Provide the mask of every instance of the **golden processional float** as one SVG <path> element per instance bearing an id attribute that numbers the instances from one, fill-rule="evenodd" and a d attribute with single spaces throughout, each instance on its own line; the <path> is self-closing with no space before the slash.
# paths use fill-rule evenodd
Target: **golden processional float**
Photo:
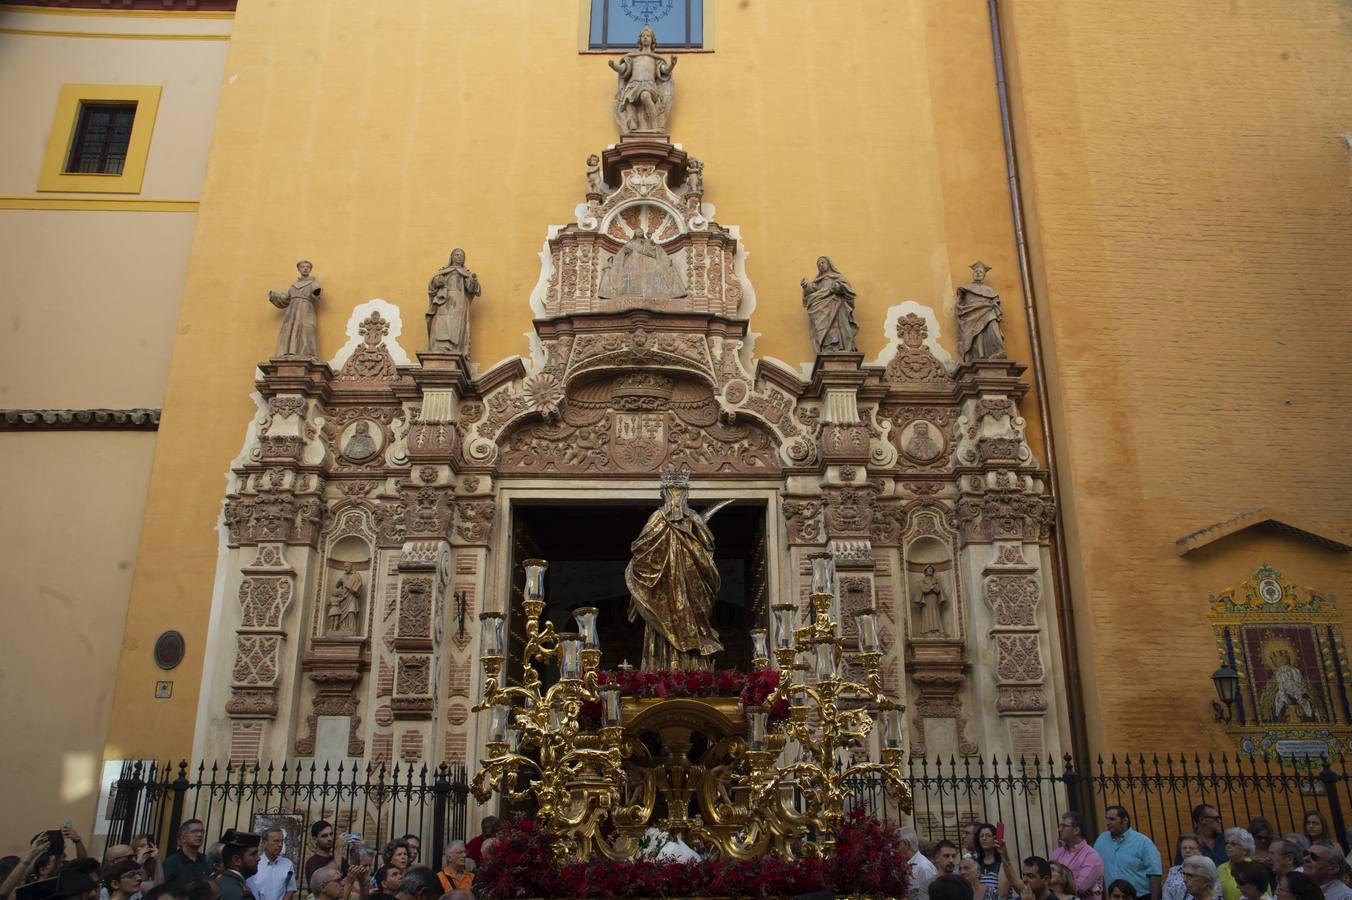
<path id="1" fill-rule="evenodd" d="M 602 683 L 597 674 L 601 658 L 595 608 L 575 609 L 576 633 L 558 633 L 548 620 L 543 625 L 545 560 L 526 560 L 522 605 L 525 637 L 520 685 L 506 686 L 504 676 L 506 644 L 503 613 L 481 613 L 485 692 L 475 711 L 490 710 L 489 740 L 471 790 L 482 804 L 498 793 L 512 805 L 533 804 L 536 822 L 560 836 L 559 853 L 565 858 L 632 858 L 639 852 L 639 837 L 652 825 L 683 842 L 713 844 L 724 859 L 748 859 L 770 854 L 784 858 L 829 855 L 844 815 L 850 779 L 870 774 L 880 778 L 903 812 L 911 812 L 911 793 L 902 775 L 904 708 L 884 694 L 879 674 L 881 651 L 873 609 L 856 614 L 858 647 L 845 649 L 833 611 L 834 569 L 829 552 L 811 555 L 812 582 L 803 624 L 796 627 L 796 604 L 773 604 L 773 653 L 780 681 L 762 705 L 742 709 L 736 732 L 723 737 L 695 764 L 685 757 L 688 741 L 659 765 L 627 721 L 653 717 L 660 705 L 697 703 L 689 700 L 655 700 L 641 712 L 633 698 L 622 698 L 619 684 Z M 765 629 L 751 631 L 753 666 L 765 670 L 771 661 Z M 537 666 L 557 664 L 559 679 L 546 688 Z M 880 729 L 879 760 L 866 758 L 875 721 Z M 859 678 L 849 678 L 849 657 L 858 661 Z M 735 709 L 730 700 L 708 700 L 707 704 Z M 600 707 L 600 721 L 583 714 Z M 772 717 L 776 705 L 788 715 Z M 660 797 L 666 813 L 657 818 Z"/>

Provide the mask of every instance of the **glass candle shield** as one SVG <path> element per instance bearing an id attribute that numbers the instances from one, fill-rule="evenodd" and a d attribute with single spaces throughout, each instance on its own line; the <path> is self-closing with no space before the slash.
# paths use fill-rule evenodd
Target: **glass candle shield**
<path id="1" fill-rule="evenodd" d="M 834 567 L 830 553 L 814 553 L 809 556 L 812 570 L 812 594 L 834 594 L 835 587 L 834 580 Z"/>
<path id="2" fill-rule="evenodd" d="M 561 679 L 581 679 L 582 671 L 581 652 L 583 648 L 583 641 L 580 635 L 574 634 L 564 634 L 559 636 L 560 655 L 559 660 Z"/>
<path id="3" fill-rule="evenodd" d="M 503 638 L 503 616 L 499 613 L 482 613 L 480 617 L 481 621 L 481 641 L 480 652 L 483 657 L 500 657 L 504 655 Z"/>
<path id="4" fill-rule="evenodd" d="M 831 640 L 819 641 L 815 646 L 815 675 L 820 682 L 836 678 L 836 670 L 835 643 Z"/>
<path id="5" fill-rule="evenodd" d="M 616 726 L 620 724 L 622 719 L 622 708 L 620 688 L 616 685 L 607 687 L 601 690 L 603 725 L 610 726 Z"/>
<path id="6" fill-rule="evenodd" d="M 599 640 L 597 630 L 597 609 L 592 607 L 574 609 L 573 615 L 583 642 L 584 649 L 599 649 Z"/>
<path id="7" fill-rule="evenodd" d="M 795 608 L 793 604 L 777 604 L 772 607 L 774 622 L 774 645 L 776 649 L 790 648 L 793 644 L 793 633 Z"/>
<path id="8" fill-rule="evenodd" d="M 495 704 L 490 707 L 490 741 L 507 741 L 510 721 L 511 707 L 504 704 Z"/>
<path id="9" fill-rule="evenodd" d="M 749 734 L 748 739 L 748 748 L 753 751 L 762 751 L 767 749 L 768 745 L 767 731 L 768 711 L 763 707 L 751 707 L 746 710 Z"/>
<path id="10" fill-rule="evenodd" d="M 542 601 L 544 597 L 544 581 L 545 573 L 548 567 L 547 562 L 543 560 L 532 559 L 524 561 L 525 575 L 525 584 L 523 590 L 524 599 Z"/>
<path id="11" fill-rule="evenodd" d="M 901 748 L 903 736 L 903 718 L 901 710 L 884 710 L 881 715 L 881 720 L 882 731 L 881 738 L 883 746 L 888 749 Z"/>
<path id="12" fill-rule="evenodd" d="M 875 615 L 873 611 L 858 613 L 855 617 L 858 635 L 858 647 L 860 652 L 870 653 L 879 651 L 879 641 Z"/>
<path id="13" fill-rule="evenodd" d="M 769 655 L 767 640 L 767 633 L 765 629 L 752 629 L 749 633 L 751 638 L 752 646 L 752 659 L 768 659 Z"/>

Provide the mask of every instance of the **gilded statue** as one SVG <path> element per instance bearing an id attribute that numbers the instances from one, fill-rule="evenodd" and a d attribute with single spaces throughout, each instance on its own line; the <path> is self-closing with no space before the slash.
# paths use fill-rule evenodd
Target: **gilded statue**
<path id="1" fill-rule="evenodd" d="M 925 565 L 919 585 L 918 597 L 913 601 L 919 615 L 919 623 L 917 629 L 918 636 L 924 637 L 943 636 L 944 630 L 942 610 L 947 601 L 942 585 L 933 565 Z"/>
<path id="2" fill-rule="evenodd" d="M 958 340 L 962 364 L 984 359 L 1007 359 L 1001 327 L 1002 315 L 999 294 L 985 279 L 990 267 L 978 260 L 970 266 L 973 273 L 972 281 L 958 288 L 957 293 L 956 313 L 958 324 Z"/>
<path id="3" fill-rule="evenodd" d="M 711 612 L 720 587 L 720 577 L 713 558 L 714 540 L 707 521 L 731 500 L 720 502 L 701 514 L 688 507 L 688 477 L 663 474 L 661 484 L 662 506 L 651 515 L 638 537 L 631 544 L 632 557 L 624 573 L 630 596 L 628 618 L 631 623 L 641 616 L 645 625 L 642 669 L 650 671 L 712 669 L 712 656 L 724 648 L 711 621 Z"/>
<path id="4" fill-rule="evenodd" d="M 284 292 L 268 291 L 268 300 L 276 307 L 285 311 L 279 333 L 274 358 L 283 357 L 318 359 L 316 317 L 314 304 L 320 295 L 321 288 L 317 279 L 312 276 L 312 263 L 307 260 L 300 260 L 295 264 L 300 277 Z"/>
<path id="5" fill-rule="evenodd" d="M 600 276 L 597 297 L 604 299 L 676 299 L 687 296 L 686 287 L 672 259 L 641 227 L 607 263 Z"/>
<path id="6" fill-rule="evenodd" d="M 620 60 L 609 60 L 608 65 L 618 73 L 618 82 L 614 102 L 614 115 L 622 137 L 646 134 L 666 134 L 674 92 L 672 73 L 678 59 L 673 56 L 666 61 L 656 53 L 656 40 L 654 31 L 646 26 L 638 33 L 638 50 L 628 52 Z"/>
<path id="7" fill-rule="evenodd" d="M 364 582 L 360 574 L 355 573 L 353 563 L 344 563 L 343 573 L 336 578 L 327 607 L 328 633 L 338 635 L 357 635 L 360 631 L 359 619 Z"/>
<path id="8" fill-rule="evenodd" d="M 428 291 L 430 305 L 425 317 L 428 324 L 428 352 L 469 354 L 469 337 L 468 314 L 471 301 L 480 295 L 481 290 L 477 275 L 465 267 L 465 252 L 457 247 L 451 254 L 447 265 L 437 271 L 429 282 Z"/>
<path id="9" fill-rule="evenodd" d="M 854 314 L 856 296 L 849 282 L 834 266 L 829 257 L 822 256 L 817 259 L 817 276 L 810 281 L 805 278 L 801 280 L 803 304 L 808 313 L 811 336 L 816 353 L 841 352 L 853 352 L 857 351 L 856 336 L 859 329 Z"/>

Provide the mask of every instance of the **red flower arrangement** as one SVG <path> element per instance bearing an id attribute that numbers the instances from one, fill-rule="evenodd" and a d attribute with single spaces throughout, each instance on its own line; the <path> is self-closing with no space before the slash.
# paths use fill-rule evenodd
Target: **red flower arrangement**
<path id="1" fill-rule="evenodd" d="M 590 898 L 684 897 L 782 897 L 829 889 L 838 894 L 869 894 L 906 897 L 908 866 L 900 856 L 893 830 L 857 809 L 843 824 L 837 835 L 837 853 L 833 859 L 804 859 L 789 861 L 768 857 L 745 861 L 714 860 L 688 863 L 637 862 L 600 859 L 557 866 L 552 859 L 557 838 L 522 818 L 500 830 L 491 855 L 479 868 L 475 881 L 487 897 Z"/>

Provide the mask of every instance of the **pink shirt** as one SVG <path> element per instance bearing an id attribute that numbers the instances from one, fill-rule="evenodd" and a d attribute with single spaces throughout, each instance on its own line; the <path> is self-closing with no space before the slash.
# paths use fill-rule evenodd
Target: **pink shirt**
<path id="1" fill-rule="evenodd" d="M 1103 895 L 1103 886 L 1104 864 L 1102 858 L 1087 841 L 1082 840 L 1072 849 L 1060 846 L 1052 853 L 1051 861 L 1065 866 L 1071 870 L 1076 880 L 1077 896 L 1083 900 L 1099 900 Z"/>

